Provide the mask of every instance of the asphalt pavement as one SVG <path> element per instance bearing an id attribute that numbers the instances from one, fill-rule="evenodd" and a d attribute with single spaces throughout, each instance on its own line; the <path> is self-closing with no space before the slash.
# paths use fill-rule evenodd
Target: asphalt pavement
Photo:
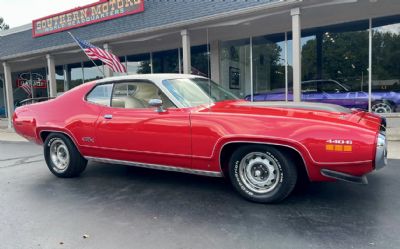
<path id="1" fill-rule="evenodd" d="M 368 176 L 369 185 L 357 185 L 343 182 L 329 183 L 313 183 L 304 191 L 293 195 L 282 203 L 271 205 L 251 203 L 238 196 L 226 180 L 115 165 L 91 163 L 81 177 L 73 179 L 59 179 L 52 175 L 47 168 L 43 159 L 41 147 L 25 142 L 0 142 L 0 249 L 37 248 L 69 248 L 73 249 L 90 248 L 158 248 L 291 248 L 399 248 L 400 242 L 400 166 L 400 160 L 390 160 L 387 167 Z"/>

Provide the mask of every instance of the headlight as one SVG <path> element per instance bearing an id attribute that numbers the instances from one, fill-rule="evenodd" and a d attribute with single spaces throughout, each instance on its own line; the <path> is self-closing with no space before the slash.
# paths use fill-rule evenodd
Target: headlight
<path id="1" fill-rule="evenodd" d="M 377 143 L 375 161 L 375 169 L 379 169 L 382 168 L 387 165 L 387 143 L 385 135 L 381 134 L 379 134 L 377 138 Z"/>

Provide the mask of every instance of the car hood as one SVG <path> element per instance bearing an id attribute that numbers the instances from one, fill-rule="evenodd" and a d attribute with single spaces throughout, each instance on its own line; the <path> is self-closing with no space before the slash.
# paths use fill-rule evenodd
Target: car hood
<path id="1" fill-rule="evenodd" d="M 227 113 L 247 115 L 258 115 L 276 117 L 286 117 L 289 119 L 308 119 L 317 121 L 330 122 L 338 124 L 361 126 L 365 128 L 375 130 L 379 129 L 381 118 L 377 115 L 364 112 L 365 111 L 350 109 L 338 105 L 317 103 L 303 102 L 254 102 L 240 100 L 236 101 L 227 101 L 219 102 L 205 109 L 201 110 L 202 111 L 222 112 Z"/>

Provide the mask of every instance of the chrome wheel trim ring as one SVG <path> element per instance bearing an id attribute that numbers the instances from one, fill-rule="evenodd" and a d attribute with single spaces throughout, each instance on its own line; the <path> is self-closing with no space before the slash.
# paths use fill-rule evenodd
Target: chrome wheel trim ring
<path id="1" fill-rule="evenodd" d="M 50 147 L 50 158 L 52 162 L 54 170 L 59 173 L 62 173 L 66 171 L 69 165 L 70 161 L 70 156 L 68 148 L 65 143 L 62 139 L 56 138 L 51 142 Z"/>
<path id="2" fill-rule="evenodd" d="M 281 174 L 280 168 L 274 158 L 267 154 L 262 152 L 252 152 L 243 157 L 244 158 L 240 161 L 239 168 L 239 175 L 242 182 L 247 188 L 253 192 L 260 194 L 268 193 L 274 190 L 278 185 Z"/>
<path id="3" fill-rule="evenodd" d="M 392 106 L 391 108 L 390 104 L 384 102 L 380 102 L 375 104 L 371 107 L 371 110 L 376 113 L 391 113 L 392 111 Z"/>

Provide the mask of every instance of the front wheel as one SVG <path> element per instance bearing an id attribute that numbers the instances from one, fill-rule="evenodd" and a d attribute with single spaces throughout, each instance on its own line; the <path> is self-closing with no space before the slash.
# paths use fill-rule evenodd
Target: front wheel
<path id="1" fill-rule="evenodd" d="M 274 147 L 257 145 L 242 146 L 234 152 L 230 160 L 229 167 L 229 171 L 230 179 L 235 189 L 245 198 L 252 201 L 263 203 L 272 203 L 281 201 L 289 195 L 293 190 L 297 181 L 297 169 L 290 159 L 284 155 L 281 151 Z"/>
<path id="2" fill-rule="evenodd" d="M 373 103 L 371 107 L 372 112 L 377 113 L 392 113 L 394 111 L 394 107 L 392 106 L 390 102 L 384 100 L 382 101 L 378 101 Z"/>
<path id="3" fill-rule="evenodd" d="M 51 172 L 58 177 L 64 178 L 68 178 L 75 177 L 81 174 L 85 170 L 87 163 L 87 159 L 83 158 L 72 141 L 66 136 L 62 134 L 56 133 L 51 133 L 46 139 L 44 145 L 44 154 L 46 163 Z"/>

